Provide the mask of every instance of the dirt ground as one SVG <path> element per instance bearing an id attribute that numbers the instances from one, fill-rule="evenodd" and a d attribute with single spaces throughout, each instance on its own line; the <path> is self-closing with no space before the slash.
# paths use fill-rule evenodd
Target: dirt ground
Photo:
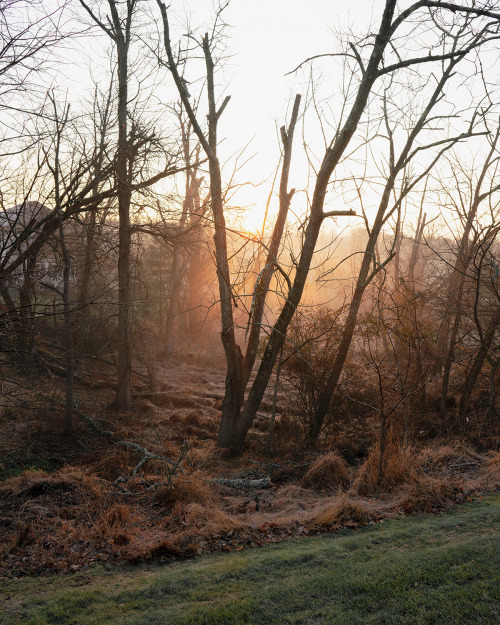
<path id="1" fill-rule="evenodd" d="M 440 511 L 444 506 L 479 497 L 500 487 L 500 453 L 481 450 L 463 442 L 436 439 L 417 446 L 389 450 L 382 483 L 374 483 L 378 452 L 368 431 L 338 433 L 325 438 L 320 449 L 309 450 L 301 446 L 298 426 L 281 405 L 270 458 L 265 455 L 271 395 L 265 398 L 243 456 L 233 459 L 215 445 L 224 386 L 224 371 L 179 361 L 157 368 L 154 393 L 144 375 L 136 377 L 133 410 L 121 414 L 108 407 L 114 394 L 102 375 L 77 385 L 78 411 L 73 434 L 63 433 L 63 381 L 59 378 L 34 380 L 31 402 L 2 408 L 0 448 L 0 577 L 78 571 L 98 562 L 162 560 L 218 551 L 237 551 L 285 539 L 377 523 L 396 515 Z M 244 481 L 271 478 L 267 488 L 256 488 Z M 93 418 L 100 432 L 81 416 Z M 230 484 L 216 481 L 240 479 Z M 148 459 L 144 449 L 156 457 Z"/>

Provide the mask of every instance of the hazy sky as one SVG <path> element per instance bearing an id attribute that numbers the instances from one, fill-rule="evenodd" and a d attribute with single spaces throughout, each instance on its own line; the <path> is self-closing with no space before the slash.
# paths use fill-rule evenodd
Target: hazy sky
<path id="1" fill-rule="evenodd" d="M 223 15 L 227 24 L 227 49 L 229 57 L 219 78 L 220 95 L 231 95 L 231 100 L 220 122 L 219 138 L 224 139 L 221 148 L 223 158 L 250 144 L 241 160 L 255 155 L 242 172 L 241 179 L 259 183 L 272 175 L 278 161 L 280 148 L 276 130 L 285 122 L 288 105 L 296 93 L 307 94 L 308 70 L 297 74 L 285 76 L 308 56 L 336 50 L 336 40 L 332 28 L 343 33 L 350 25 L 355 31 L 364 32 L 372 20 L 378 23 L 383 0 L 357 0 L 352 9 L 342 0 L 231 0 Z M 72 97 L 76 98 L 80 93 L 88 99 L 88 67 L 91 63 L 93 79 L 102 78 L 104 88 L 109 79 L 109 65 L 103 52 L 108 43 L 107 38 L 96 28 L 91 38 L 80 39 L 76 44 L 70 42 L 61 59 L 61 75 L 66 74 L 69 83 L 74 84 Z M 212 22 L 215 3 L 210 0 L 173 0 L 169 3 L 173 32 L 172 41 L 176 41 L 176 33 L 185 33 L 185 27 L 179 27 L 188 17 L 192 29 L 202 35 Z M 262 214 L 271 183 L 256 188 L 249 187 L 235 199 L 242 204 L 258 203 L 253 212 Z M 297 129 L 295 144 L 294 166 L 303 175 L 290 180 L 290 185 L 302 188 L 307 168 L 301 148 L 300 128 Z M 149 0 L 148 8 L 154 19 L 150 25 L 152 42 L 158 37 L 155 30 L 160 28 L 159 10 L 154 0 Z M 88 21 L 85 13 L 76 0 L 73 6 L 79 16 Z M 103 0 L 101 5 L 104 14 L 107 3 Z M 196 84 L 192 90 L 194 95 L 197 89 Z"/>
<path id="2" fill-rule="evenodd" d="M 307 58 L 315 54 L 334 51 L 336 42 L 332 29 L 344 32 L 349 25 L 355 30 L 367 29 L 374 14 L 377 22 L 383 2 L 379 0 L 358 0 L 350 6 L 343 0 L 233 0 L 224 13 L 228 25 L 229 49 L 233 54 L 228 63 L 226 92 L 233 97 L 221 120 L 220 133 L 235 150 L 252 140 L 247 153 L 257 155 L 246 167 L 250 177 L 257 181 L 262 180 L 271 173 L 276 164 L 279 151 L 276 129 L 284 123 L 288 104 L 297 92 L 306 95 L 306 72 L 288 76 L 284 75 Z M 183 9 L 191 14 L 193 26 L 209 20 L 213 4 L 208 0 L 193 0 L 180 2 L 173 0 L 172 9 Z M 253 211 L 262 214 L 262 204 L 270 186 L 265 185 L 262 189 L 248 193 L 248 198 L 259 203 Z M 295 163 L 300 163 L 300 130 L 295 139 Z M 300 183 L 290 180 L 291 187 Z"/>
<path id="3" fill-rule="evenodd" d="M 357 0 L 349 4 L 342 0 L 231 0 L 223 15 L 228 27 L 226 33 L 227 59 L 222 73 L 217 76 L 220 102 L 225 94 L 232 96 L 219 124 L 220 154 L 223 162 L 249 143 L 240 163 L 254 155 L 238 175 L 240 182 L 251 181 L 232 201 L 239 206 L 256 204 L 251 211 L 254 218 L 250 229 L 254 230 L 263 215 L 273 173 L 279 159 L 280 147 L 277 130 L 286 120 L 287 109 L 295 94 L 308 95 L 309 65 L 298 73 L 285 76 L 299 64 L 312 55 L 340 51 L 336 34 L 351 31 L 357 34 L 369 33 L 369 25 L 378 26 L 384 4 L 383 0 Z M 109 41 L 96 29 L 92 38 L 69 44 L 77 48 L 67 50 L 65 72 L 79 84 L 73 95 L 84 89 L 89 97 L 86 63 L 92 62 L 94 78 L 102 77 L 105 86 L 109 79 L 109 64 L 102 53 Z M 192 31 L 201 35 L 211 26 L 214 13 L 214 3 L 210 0 L 171 0 L 169 6 L 174 47 L 186 29 L 185 22 L 188 16 Z M 321 104 L 325 111 L 324 119 L 333 120 L 335 110 L 342 104 L 340 63 L 336 59 L 313 64 L 315 79 L 329 98 Z M 302 127 L 300 122 L 295 135 L 293 160 L 289 186 L 304 189 L 308 184 L 308 168 L 303 147 Z M 309 115 L 304 136 L 319 160 L 324 152 L 323 141 L 313 115 Z M 155 0 L 141 5 L 150 11 L 146 37 L 151 42 L 157 41 L 162 26 Z M 306 195 L 298 193 L 291 207 L 302 215 L 307 207 Z M 203 75 L 203 67 L 188 65 L 186 79 L 193 81 Z M 166 77 L 163 82 L 170 86 L 170 92 L 158 96 L 159 102 L 168 102 L 177 97 L 172 90 L 171 77 Z M 344 209 L 337 187 L 327 197 L 327 202 Z M 371 171 L 375 171 L 386 154 L 373 153 L 369 155 Z M 401 101 L 411 105 L 412 84 L 403 90 Z M 377 203 L 378 196 L 368 189 L 367 211 Z M 359 164 L 363 176 L 363 154 L 358 153 L 353 165 Z M 135 53 L 141 56 L 142 48 L 147 52 L 146 46 L 137 42 L 134 47 Z M 335 128 L 326 127 L 326 140 L 331 140 Z M 190 88 L 193 96 L 197 94 L 200 83 L 195 82 Z M 75 0 L 73 6 L 82 17 L 86 15 Z M 224 180 L 229 180 L 231 164 L 224 170 Z M 107 3 L 101 0 L 101 8 L 105 11 Z M 400 3 L 403 7 L 411 3 L 407 0 Z M 419 42 L 412 42 L 418 50 Z"/>

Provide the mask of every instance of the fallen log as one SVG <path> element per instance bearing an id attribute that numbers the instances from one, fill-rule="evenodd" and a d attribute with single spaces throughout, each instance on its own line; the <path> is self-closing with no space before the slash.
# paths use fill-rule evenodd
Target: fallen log
<path id="1" fill-rule="evenodd" d="M 270 488 L 271 484 L 270 477 L 265 477 L 267 478 L 253 479 L 254 480 L 236 478 L 236 479 L 213 478 L 210 481 L 221 485 L 236 489 L 253 488 L 257 488 L 266 489 Z"/>

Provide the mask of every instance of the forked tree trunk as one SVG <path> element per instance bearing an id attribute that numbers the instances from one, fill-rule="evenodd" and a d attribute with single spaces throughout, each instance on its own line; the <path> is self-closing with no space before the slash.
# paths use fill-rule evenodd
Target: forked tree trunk
<path id="1" fill-rule="evenodd" d="M 259 342 L 266 298 L 268 293 L 272 277 L 276 269 L 280 246 L 291 202 L 296 189 L 288 190 L 288 181 L 292 154 L 293 138 L 299 110 L 301 95 L 297 94 L 295 99 L 288 131 L 284 125 L 281 129 L 281 135 L 283 146 L 283 162 L 279 193 L 279 208 L 278 215 L 270 242 L 267 248 L 268 252 L 265 266 L 262 270 L 255 286 L 249 323 L 250 329 L 247 347 L 243 363 L 243 383 L 246 387 L 255 363 Z"/>
<path id="2" fill-rule="evenodd" d="M 266 389 L 290 322 L 300 302 L 323 219 L 332 216 L 354 214 L 353 211 L 324 211 L 324 203 L 331 177 L 356 131 L 374 84 L 378 78 L 399 68 L 426 62 L 428 57 L 417 57 L 410 61 L 401 60 L 381 68 L 384 52 L 398 27 L 422 7 L 439 7 L 440 3 L 426 2 L 416 3 L 404 11 L 395 19 L 396 0 L 386 0 L 379 29 L 373 40 L 370 57 L 365 64 L 353 46 L 354 54 L 360 65 L 361 76 L 357 93 L 344 123 L 327 149 L 318 171 L 307 224 L 304 235 L 304 244 L 296 267 L 293 284 L 289 282 L 289 289 L 285 303 L 272 329 L 254 382 L 242 410 L 245 382 L 248 377 L 250 369 L 247 362 L 244 366 L 241 352 L 234 337 L 232 290 L 229 273 L 219 164 L 216 153 L 216 134 L 217 122 L 228 100 L 216 111 L 213 83 L 213 65 L 208 34 L 202 39 L 207 71 L 207 86 L 209 106 L 208 120 L 209 126 L 208 140 L 203 133 L 190 104 L 185 82 L 179 74 L 177 61 L 172 52 L 166 6 L 161 0 L 157 0 L 162 15 L 164 28 L 164 41 L 169 67 L 184 105 L 209 161 L 210 169 L 213 217 L 214 217 L 216 258 L 221 312 L 222 336 L 227 365 L 226 392 L 223 404 L 221 425 L 217 445 L 242 450 L 246 435 L 255 416 Z M 452 70 L 453 59 L 460 60 L 465 52 L 457 51 L 452 54 L 429 57 L 433 59 L 451 59 L 449 71 L 444 71 L 443 80 L 447 80 Z M 422 128 L 420 121 L 410 135 L 413 139 Z M 446 7 L 455 11 L 461 8 L 448 2 Z M 472 9 L 474 13 L 484 15 L 486 10 Z M 427 115 L 435 101 L 426 108 Z M 442 86 L 440 82 L 438 93 L 440 97 Z M 254 357 L 249 355 L 248 362 Z"/>

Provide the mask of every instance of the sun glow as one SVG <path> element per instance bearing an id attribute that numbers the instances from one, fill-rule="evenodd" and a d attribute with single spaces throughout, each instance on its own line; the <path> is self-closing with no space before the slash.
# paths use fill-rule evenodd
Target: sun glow
<path id="1" fill-rule="evenodd" d="M 266 214 L 265 206 L 261 207 L 260 205 L 250 207 L 243 211 L 242 212 L 235 223 L 235 229 L 243 236 L 256 240 L 261 240 L 263 236 L 265 237 L 272 219 L 269 214 Z"/>

